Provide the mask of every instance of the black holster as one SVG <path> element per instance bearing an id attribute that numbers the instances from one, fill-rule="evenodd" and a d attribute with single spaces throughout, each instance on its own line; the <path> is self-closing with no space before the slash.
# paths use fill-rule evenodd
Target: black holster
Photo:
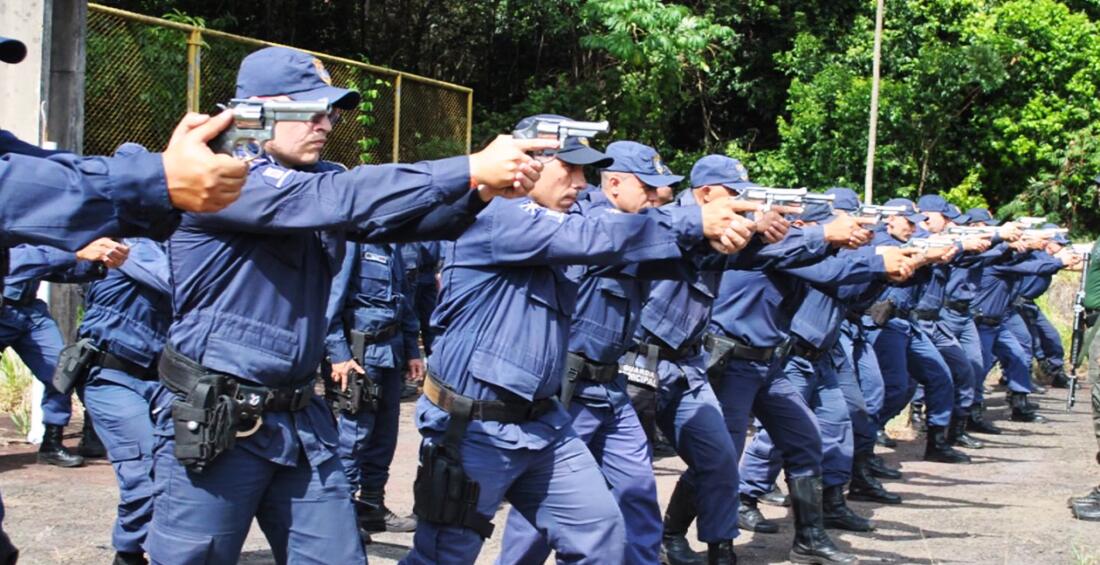
<path id="1" fill-rule="evenodd" d="M 721 378 L 730 359 L 735 345 L 734 341 L 711 334 L 707 334 L 704 339 L 704 346 L 708 354 L 705 369 L 708 379 L 713 382 Z"/>
<path id="2" fill-rule="evenodd" d="M 494 527 L 490 519 L 479 513 L 477 506 L 480 493 L 480 485 L 466 474 L 462 464 L 460 448 L 472 411 L 472 399 L 457 396 L 450 414 L 450 422 L 440 442 L 424 442 L 420 451 L 420 462 L 414 484 L 414 512 L 419 520 L 445 525 L 463 527 L 474 531 L 484 539 L 491 537 Z"/>
<path id="3" fill-rule="evenodd" d="M 364 373 L 355 371 L 349 372 L 346 388 L 342 390 L 339 383 L 332 379 L 330 370 L 322 376 L 325 389 L 325 399 L 330 405 L 334 411 L 340 411 L 350 416 L 356 415 L 361 411 L 376 412 L 378 408 L 381 394 L 381 387 Z"/>
<path id="4" fill-rule="evenodd" d="M 59 392 L 67 396 L 86 379 L 99 356 L 100 352 L 92 343 L 91 338 L 84 338 L 64 347 L 59 354 L 58 361 L 52 379 L 52 385 Z"/>
<path id="5" fill-rule="evenodd" d="M 566 357 L 566 369 L 563 377 L 559 399 L 564 408 L 568 409 L 578 381 L 583 373 L 585 365 L 585 359 L 579 355 L 572 353 L 568 353 Z"/>
<path id="6" fill-rule="evenodd" d="M 895 304 L 889 300 L 881 300 L 873 304 L 866 312 L 871 318 L 875 325 L 881 327 L 885 326 L 888 321 L 894 317 L 896 310 Z"/>
<path id="7" fill-rule="evenodd" d="M 239 423 L 234 399 L 228 386 L 228 378 L 216 375 L 202 376 L 198 384 L 185 396 L 172 402 L 172 413 L 175 435 L 175 457 L 190 471 L 200 473 L 222 453 L 234 447 Z"/>

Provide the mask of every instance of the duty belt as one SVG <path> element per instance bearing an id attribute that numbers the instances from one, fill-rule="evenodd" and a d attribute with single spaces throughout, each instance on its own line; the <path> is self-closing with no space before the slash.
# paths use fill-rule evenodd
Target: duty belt
<path id="1" fill-rule="evenodd" d="M 705 346 L 709 352 L 720 346 L 728 346 L 728 355 L 737 358 L 762 362 L 769 362 L 777 357 L 786 356 L 790 348 L 790 340 L 786 341 L 778 346 L 763 348 L 751 346 L 735 338 L 728 338 L 708 333 L 704 338 Z"/>
<path id="2" fill-rule="evenodd" d="M 1023 306 L 1034 305 L 1034 300 L 1032 299 L 1021 296 L 1017 296 L 1013 301 L 1012 306 L 1016 308 L 1019 308 Z"/>
<path id="3" fill-rule="evenodd" d="M 355 330 L 349 330 L 351 351 L 357 362 L 362 363 L 365 353 L 366 346 L 384 341 L 389 339 L 396 335 L 398 331 L 398 324 L 394 323 L 379 330 L 372 332 L 366 332 Z"/>
<path id="4" fill-rule="evenodd" d="M 166 344 L 160 359 L 158 366 L 161 381 L 169 390 L 186 398 L 202 379 L 210 377 L 226 379 L 226 389 L 237 405 L 242 420 L 256 420 L 252 429 L 237 437 L 245 437 L 260 427 L 263 412 L 275 412 L 298 411 L 306 409 L 314 395 L 313 373 L 301 386 L 275 388 L 245 383 L 233 376 L 211 370 L 177 352 L 172 346 Z"/>
<path id="5" fill-rule="evenodd" d="M 923 321 L 936 321 L 940 319 L 940 312 L 937 310 L 912 310 L 911 315 L 912 319 Z"/>
<path id="6" fill-rule="evenodd" d="M 597 364 L 584 358 L 578 378 L 599 384 L 605 384 L 615 381 L 619 374 L 619 368 L 617 364 Z"/>
<path id="7" fill-rule="evenodd" d="M 979 315 L 974 318 L 976 323 L 979 324 L 989 326 L 995 326 L 1000 325 L 1002 321 L 1002 317 Z"/>
<path id="8" fill-rule="evenodd" d="M 801 357 L 814 363 L 824 355 L 825 350 L 820 349 L 813 346 L 801 338 L 792 338 L 790 344 L 790 354 Z"/>
<path id="9" fill-rule="evenodd" d="M 966 301 L 950 300 L 946 300 L 944 304 L 947 307 L 959 313 L 964 314 L 970 314 L 970 303 Z"/>
<path id="10" fill-rule="evenodd" d="M 546 398 L 530 401 L 477 400 L 460 394 L 450 389 L 429 372 L 424 380 L 423 393 L 435 405 L 453 416 L 459 412 L 467 412 L 469 420 L 493 421 L 505 423 L 519 423 L 534 420 L 554 410 L 557 404 L 554 398 Z"/>
<path id="11" fill-rule="evenodd" d="M 144 366 L 119 357 L 109 352 L 108 349 L 109 345 L 97 346 L 99 352 L 92 364 L 99 367 L 123 372 L 143 380 L 157 380 L 156 362 L 151 366 Z"/>
<path id="12" fill-rule="evenodd" d="M 22 307 L 30 306 L 37 300 L 37 296 L 33 293 L 26 293 L 17 300 L 14 300 L 8 297 L 3 297 L 2 302 L 3 306 Z"/>
<path id="13" fill-rule="evenodd" d="M 675 349 L 661 343 L 637 342 L 632 350 L 639 354 L 646 355 L 652 348 L 657 351 L 659 359 L 676 362 L 690 356 L 696 355 L 699 351 L 699 342 L 696 340 L 691 340 Z"/>

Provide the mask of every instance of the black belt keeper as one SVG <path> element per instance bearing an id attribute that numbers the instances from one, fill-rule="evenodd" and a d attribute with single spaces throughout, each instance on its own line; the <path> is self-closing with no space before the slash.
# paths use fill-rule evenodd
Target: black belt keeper
<path id="1" fill-rule="evenodd" d="M 969 314 L 970 310 L 970 304 L 969 302 L 953 300 L 946 300 L 944 304 L 950 309 L 962 314 Z"/>
<path id="2" fill-rule="evenodd" d="M 801 338 L 792 338 L 790 348 L 790 354 L 803 358 L 811 362 L 815 362 L 821 358 L 826 351 L 813 346 Z"/>
<path id="3" fill-rule="evenodd" d="M 936 321 L 940 319 L 940 312 L 937 310 L 913 310 L 911 314 L 912 319 L 923 321 Z"/>

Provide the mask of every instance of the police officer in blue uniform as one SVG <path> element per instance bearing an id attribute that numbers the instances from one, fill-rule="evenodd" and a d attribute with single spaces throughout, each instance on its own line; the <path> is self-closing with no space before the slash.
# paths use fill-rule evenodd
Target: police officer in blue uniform
<path id="1" fill-rule="evenodd" d="M 11 346 L 45 388 L 41 404 L 45 429 L 38 455 L 38 462 L 65 467 L 77 467 L 84 464 L 84 456 L 70 451 L 62 444 L 63 430 L 72 415 L 71 391 L 58 391 L 53 385 L 53 376 L 63 344 L 61 333 L 46 304 L 37 295 L 40 282 L 79 283 L 102 278 L 106 273 L 105 267 L 117 267 L 127 258 L 128 246 L 103 237 L 76 253 L 45 246 L 20 245 L 10 249 L 10 273 L 3 280 L 3 304 L 0 308 L 0 349 Z M 86 455 L 102 457 L 102 448 L 86 418 L 85 429 L 79 451 Z"/>
<path id="2" fill-rule="evenodd" d="M 824 522 L 826 527 L 857 531 L 871 531 L 871 523 L 850 510 L 845 504 L 844 489 L 851 476 L 853 450 L 852 421 L 846 396 L 852 394 L 856 411 L 867 411 L 857 382 L 851 383 L 855 390 L 848 392 L 841 389 L 833 356 L 833 351 L 846 310 L 842 303 L 849 298 L 841 290 L 853 294 L 860 290 L 852 276 L 832 276 L 827 263 L 786 271 L 792 274 L 805 273 L 817 279 L 810 285 L 793 293 L 793 302 L 799 303 L 790 324 L 789 352 L 783 367 L 783 373 L 813 411 L 820 431 Z M 740 466 L 740 522 L 742 528 L 767 533 L 776 533 L 779 526 L 765 520 L 757 508 L 757 500 L 772 489 L 783 461 L 781 450 L 776 448 L 768 429 L 761 429 L 745 451 Z M 808 206 L 799 223 L 804 226 L 830 222 L 835 219 L 833 208 L 825 204 Z M 862 248 L 856 251 L 845 251 L 830 257 L 829 263 L 858 265 L 876 251 L 871 248 Z M 905 253 L 891 246 L 880 251 L 897 256 L 897 262 L 905 262 Z M 884 278 L 885 270 L 881 273 L 854 276 Z M 837 213 L 846 217 L 847 212 L 842 210 Z"/>
<path id="3" fill-rule="evenodd" d="M 579 286 L 570 328 L 566 368 L 560 397 L 569 410 L 574 431 L 588 445 L 610 487 L 624 518 L 626 539 L 624 564 L 649 564 L 658 562 L 661 536 L 661 518 L 647 437 L 626 391 L 626 377 L 618 372 L 618 361 L 632 344 L 649 276 L 666 277 L 676 273 L 666 261 L 615 268 L 571 266 L 565 274 Z M 658 206 L 657 187 L 679 183 L 684 177 L 672 174 L 653 148 L 633 141 L 615 141 L 605 151 L 615 161 L 602 171 L 600 188 L 583 193 L 570 211 L 587 216 L 596 216 L 613 211 L 632 213 Z M 498 563 L 532 563 L 545 561 L 550 550 L 535 528 L 515 508 L 510 512 Z"/>
<path id="4" fill-rule="evenodd" d="M 115 565 L 142 565 L 146 563 L 143 546 L 153 511 L 153 456 L 154 433 L 150 406 L 155 395 L 164 393 L 157 381 L 156 365 L 171 319 L 171 293 L 168 275 L 168 260 L 163 244 L 146 239 L 131 238 L 124 241 L 130 248 L 129 258 L 119 269 L 113 270 L 102 280 L 90 283 L 85 298 L 85 313 L 79 331 L 78 347 L 90 347 L 84 402 L 104 443 L 119 485 L 118 511 L 111 543 L 116 550 Z"/>
<path id="5" fill-rule="evenodd" d="M 1024 275 L 1050 275 L 1078 260 L 1069 254 L 1058 259 L 1045 253 L 1034 254 L 1028 251 L 1032 248 L 1037 249 L 1045 243 L 1041 240 L 1020 240 L 1012 244 L 1013 251 L 1005 256 L 1001 261 L 983 268 L 980 283 L 974 299 L 975 320 L 982 343 L 983 365 L 978 382 L 983 382 L 995 360 L 999 360 L 1008 382 L 1011 419 L 1015 421 L 1040 423 L 1047 420 L 1037 413 L 1036 406 L 1028 401 L 1027 397 L 1032 391 L 1029 356 L 1005 322 L 1012 313 L 1011 306 L 1013 290 Z M 968 212 L 972 219 L 981 216 L 981 211 Z M 979 400 L 982 394 L 979 386 L 975 394 Z"/>
<path id="6" fill-rule="evenodd" d="M 418 380 L 424 371 L 418 343 L 419 323 L 412 304 L 416 272 L 405 267 L 406 245 L 347 242 L 343 264 L 333 281 L 328 308 L 330 326 L 326 342 L 327 356 L 332 372 L 332 382 L 361 381 L 352 389 L 366 391 L 359 405 L 338 411 L 338 425 L 340 435 L 339 452 L 356 504 L 360 527 L 369 532 L 412 532 L 415 528 L 415 519 L 397 516 L 384 505 L 384 492 L 397 443 L 401 396 L 405 379 Z"/>
<path id="7" fill-rule="evenodd" d="M 735 249 L 729 231 L 736 218 L 734 204 L 727 199 L 703 208 L 652 210 L 627 215 L 610 206 L 584 214 L 567 212 L 584 186 L 583 165 L 610 166 L 612 159 L 574 138 L 567 138 L 561 150 L 541 155 L 546 167 L 529 200 L 493 202 L 454 244 L 445 244 L 440 303 L 431 322 L 439 329 L 422 395 L 417 407 L 417 423 L 424 437 L 416 486 L 418 525 L 413 548 L 403 563 L 472 563 L 493 528 L 490 519 L 505 498 L 544 538 L 561 563 L 622 563 L 624 531 L 622 515 L 591 452 L 570 425 L 570 415 L 553 396 L 559 391 L 566 363 L 570 315 L 577 301 L 577 286 L 565 273 L 567 265 L 618 265 L 682 257 L 684 252 L 701 242 L 704 235 L 725 249 Z M 533 116 L 516 125 L 522 131 L 536 119 L 561 119 L 557 116 Z"/>
<path id="8" fill-rule="evenodd" d="M 168 393 L 155 398 L 154 472 L 156 496 L 145 547 L 153 563 L 235 562 L 254 516 L 269 540 L 276 562 L 363 563 L 364 559 L 348 484 L 335 452 L 338 439 L 330 410 L 313 392 L 315 373 L 322 359 L 328 322 L 325 313 L 331 282 L 343 259 L 345 239 L 434 239 L 467 222 L 492 196 L 525 191 L 538 176 L 539 165 L 523 152 L 557 146 L 555 141 L 500 138 L 473 155 L 407 165 L 360 166 L 350 170 L 318 159 L 337 114 L 319 114 L 310 122 L 279 122 L 263 157 L 251 161 L 247 185 L 238 204 L 214 214 L 187 215 L 168 243 L 175 315 L 157 369 Z M 337 109 L 355 107 L 358 94 L 333 86 L 321 62 L 300 51 L 274 47 L 254 52 L 241 61 L 236 96 L 303 100 L 328 100 Z"/>
<path id="9" fill-rule="evenodd" d="M 1059 332 L 1035 302 L 1049 288 L 1052 281 L 1052 275 L 1028 275 L 1021 280 L 1017 290 L 1019 295 L 1015 302 L 1016 311 L 1025 323 L 1030 334 L 1033 356 L 1037 361 L 1040 372 L 1048 378 L 1052 387 L 1059 388 L 1067 388 L 1069 383 L 1064 364 L 1065 353 Z M 1071 243 L 1064 234 L 1057 234 L 1046 243 L 1045 252 L 1053 256 L 1060 253 Z M 1041 229 L 1050 229 L 1057 228 L 1055 224 L 1044 224 Z"/>
<path id="10" fill-rule="evenodd" d="M 912 397 L 917 382 L 925 386 L 929 413 L 925 460 L 949 463 L 966 463 L 970 461 L 969 456 L 953 448 L 947 441 L 947 433 L 954 407 L 955 388 L 950 370 L 935 346 L 924 332 L 914 328 L 911 315 L 918 298 L 914 290 L 917 284 L 927 281 L 931 274 L 930 264 L 950 262 L 958 251 L 957 245 L 945 248 L 926 250 L 923 254 L 926 264 L 908 284 L 892 286 L 884 291 L 878 300 L 889 310 L 873 333 L 874 346 L 883 375 L 885 386 L 884 406 L 879 416 L 880 428 L 901 411 Z M 928 217 L 916 211 L 915 205 L 907 199 L 892 199 L 885 204 L 892 206 L 903 206 L 907 212 L 887 219 L 886 229 L 876 232 L 876 243 L 886 245 L 901 245 L 914 238 L 919 226 Z"/>
<path id="11" fill-rule="evenodd" d="M 974 449 L 983 447 L 982 443 L 968 434 L 965 429 L 973 406 L 976 377 L 966 351 L 960 340 L 952 333 L 952 328 L 941 319 L 946 291 L 952 265 L 963 263 L 967 256 L 988 251 L 992 241 L 984 237 L 964 237 L 954 241 L 957 247 L 955 256 L 950 263 L 930 265 L 928 280 L 912 289 L 918 298 L 910 314 L 912 318 L 911 323 L 915 331 L 923 332 L 937 349 L 950 371 L 955 388 L 955 403 L 947 435 L 948 443 Z M 959 211 L 953 208 L 940 195 L 924 195 L 918 202 L 919 209 L 927 218 L 922 226 L 933 236 L 942 233 L 956 221 L 965 219 Z"/>
<path id="12" fill-rule="evenodd" d="M 939 315 L 944 326 L 956 339 L 963 350 L 974 374 L 974 397 L 966 426 L 966 431 L 985 434 L 999 434 L 1001 430 L 984 418 L 984 408 L 983 396 L 985 371 L 980 337 L 974 319 L 972 304 L 980 282 L 983 268 L 1000 260 L 1009 251 L 1008 242 L 1019 237 L 1019 228 L 1012 223 L 1000 227 L 990 240 L 990 249 L 981 253 L 964 255 L 952 263 L 944 291 L 944 305 Z M 982 226 L 992 219 L 984 209 L 971 209 L 957 219 L 959 223 L 969 226 Z"/>
<path id="13" fill-rule="evenodd" d="M 101 237 L 128 235 L 157 235 L 165 238 L 179 220 L 179 210 L 206 212 L 222 209 L 237 198 L 247 170 L 246 165 L 231 157 L 212 153 L 206 144 L 231 123 L 232 117 L 229 112 L 212 118 L 191 113 L 182 120 L 163 154 L 142 154 L 117 157 L 80 157 L 69 153 L 46 151 L 21 141 L 9 132 L 0 129 L 0 245 L 5 247 L 23 243 L 36 243 L 74 251 Z M 26 56 L 26 46 L 16 39 L 0 37 L 0 61 L 17 64 Z"/>

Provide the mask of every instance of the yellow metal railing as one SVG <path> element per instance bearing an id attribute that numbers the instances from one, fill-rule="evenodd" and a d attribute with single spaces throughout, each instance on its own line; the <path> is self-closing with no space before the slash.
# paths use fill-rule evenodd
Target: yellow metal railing
<path id="1" fill-rule="evenodd" d="M 89 3 L 86 76 L 84 153 L 109 155 L 121 142 L 134 141 L 154 149 L 163 147 L 180 116 L 186 111 L 210 112 L 233 96 L 240 59 L 258 48 L 277 44 Z M 305 50 L 322 60 L 336 85 L 359 90 L 366 100 L 359 110 L 345 113 L 331 137 L 324 157 L 351 166 L 362 163 L 409 162 L 470 152 L 473 92 L 470 88 L 331 55 Z"/>

